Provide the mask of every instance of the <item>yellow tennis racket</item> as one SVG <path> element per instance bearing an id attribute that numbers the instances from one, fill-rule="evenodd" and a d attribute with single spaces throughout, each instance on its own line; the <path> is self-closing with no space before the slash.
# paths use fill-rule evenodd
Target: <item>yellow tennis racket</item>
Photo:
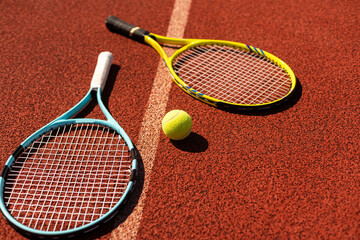
<path id="1" fill-rule="evenodd" d="M 296 78 L 290 67 L 284 62 L 275 56 L 263 50 L 245 44 L 228 41 L 214 40 L 184 39 L 170 38 L 151 33 L 145 30 L 123 21 L 113 16 L 109 16 L 106 20 L 106 25 L 109 30 L 137 41 L 151 46 L 160 54 L 176 84 L 188 94 L 199 100 L 216 107 L 223 108 L 239 108 L 243 109 L 266 108 L 279 103 L 288 98 L 295 88 L 296 82 Z M 182 46 L 170 57 L 167 56 L 160 44 Z"/>

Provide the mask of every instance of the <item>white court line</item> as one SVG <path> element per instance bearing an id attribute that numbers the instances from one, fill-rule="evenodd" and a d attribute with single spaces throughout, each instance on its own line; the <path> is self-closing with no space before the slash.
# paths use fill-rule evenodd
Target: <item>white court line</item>
<path id="1" fill-rule="evenodd" d="M 150 183 L 151 173 L 154 163 L 160 135 L 161 121 L 165 113 L 172 82 L 173 82 L 169 73 L 162 59 L 160 58 L 152 90 L 149 99 L 148 106 L 145 113 L 139 135 L 139 139 L 136 145 L 141 155 L 144 166 L 145 176 L 143 189 L 137 205 L 129 217 L 112 232 L 111 239 L 136 239 L 141 220 L 149 184 Z M 178 38 L 183 38 L 184 31 L 186 26 L 191 4 L 191 0 L 175 0 L 174 6 L 166 36 Z M 165 49 L 166 54 L 170 56 L 174 53 L 175 49 Z"/>

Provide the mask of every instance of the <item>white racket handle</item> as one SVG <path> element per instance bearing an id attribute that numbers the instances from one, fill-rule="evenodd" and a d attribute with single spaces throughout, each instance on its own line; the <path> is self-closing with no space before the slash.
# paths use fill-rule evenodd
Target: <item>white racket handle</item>
<path id="1" fill-rule="evenodd" d="M 102 52 L 99 54 L 97 63 L 93 76 L 91 83 L 91 89 L 96 89 L 100 87 L 102 91 L 104 87 L 109 74 L 110 68 L 113 62 L 113 57 L 112 53 L 107 51 L 108 52 Z"/>

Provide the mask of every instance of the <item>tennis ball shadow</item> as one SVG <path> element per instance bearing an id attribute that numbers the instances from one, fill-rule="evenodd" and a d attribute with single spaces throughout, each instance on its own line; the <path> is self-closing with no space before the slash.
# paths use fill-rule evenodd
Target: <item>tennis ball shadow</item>
<path id="1" fill-rule="evenodd" d="M 208 147 L 208 142 L 205 138 L 198 134 L 194 132 L 191 132 L 189 136 L 182 140 L 171 140 L 172 144 L 177 148 L 183 151 L 197 153 L 206 151 Z"/>

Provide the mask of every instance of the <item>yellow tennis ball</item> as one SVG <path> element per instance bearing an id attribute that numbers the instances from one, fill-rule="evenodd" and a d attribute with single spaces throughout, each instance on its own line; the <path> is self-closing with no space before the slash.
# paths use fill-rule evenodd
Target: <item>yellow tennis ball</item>
<path id="1" fill-rule="evenodd" d="M 168 137 L 173 140 L 181 140 L 187 137 L 191 132 L 192 124 L 192 120 L 189 114 L 182 110 L 170 110 L 164 117 L 162 121 L 162 127 L 164 134 Z"/>

